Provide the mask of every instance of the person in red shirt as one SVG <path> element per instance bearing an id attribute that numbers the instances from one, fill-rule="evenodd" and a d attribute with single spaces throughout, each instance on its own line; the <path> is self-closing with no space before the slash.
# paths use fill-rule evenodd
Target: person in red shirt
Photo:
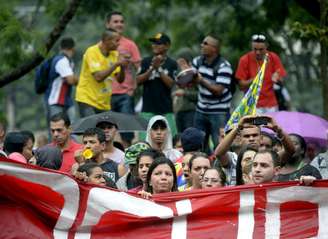
<path id="1" fill-rule="evenodd" d="M 54 115 L 50 118 L 50 128 L 52 139 L 52 145 L 55 145 L 61 149 L 63 159 L 62 164 L 59 170 L 60 171 L 68 173 L 71 173 L 72 166 L 75 162 L 74 154 L 76 150 L 81 149 L 82 145 L 77 143 L 70 137 L 71 131 L 70 125 L 70 121 L 66 113 L 61 112 Z"/>
<path id="2" fill-rule="evenodd" d="M 240 58 L 237 70 L 235 75 L 238 80 L 241 90 L 246 91 L 249 87 L 261 67 L 266 54 L 268 54 L 268 63 L 267 63 L 262 86 L 260 93 L 259 99 L 257 105 L 257 113 L 262 114 L 270 112 L 278 111 L 278 104 L 273 87 L 274 83 L 282 82 L 282 78 L 286 76 L 286 72 L 284 68 L 278 55 L 275 53 L 267 50 L 268 46 L 267 41 L 265 36 L 256 34 L 252 36 L 252 50 L 244 55 Z"/>

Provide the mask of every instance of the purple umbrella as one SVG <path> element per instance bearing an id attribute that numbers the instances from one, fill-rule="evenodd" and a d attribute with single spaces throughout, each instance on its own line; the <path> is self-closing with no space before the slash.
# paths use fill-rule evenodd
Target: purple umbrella
<path id="1" fill-rule="evenodd" d="M 273 117 L 276 121 L 279 126 L 283 128 L 285 132 L 290 133 L 295 133 L 303 136 L 306 140 L 308 142 L 316 143 L 323 147 L 327 147 L 327 139 L 328 121 L 318 116 L 307 113 L 282 111 L 277 112 L 269 113 L 266 114 Z"/>

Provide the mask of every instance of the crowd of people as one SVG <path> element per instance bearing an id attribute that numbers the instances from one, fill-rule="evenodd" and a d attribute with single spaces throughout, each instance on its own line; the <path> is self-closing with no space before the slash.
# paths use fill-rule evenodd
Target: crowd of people
<path id="1" fill-rule="evenodd" d="M 159 33 L 149 39 L 153 55 L 142 58 L 136 44 L 124 36 L 125 23 L 123 14 L 119 12 L 111 12 L 106 18 L 104 30 L 98 42 L 87 48 L 83 56 L 81 71 L 79 77 L 73 71 L 74 40 L 70 38 L 62 38 L 60 57 L 53 66 L 56 75 L 44 94 L 51 142 L 36 147 L 33 133 L 29 131 L 6 132 L 4 125 L 0 126 L 0 140 L 3 144 L 1 154 L 11 160 L 60 171 L 73 176 L 82 182 L 109 187 L 138 194 L 145 198 L 150 198 L 153 194 L 219 187 L 299 180 L 301 184 L 310 185 L 314 180 L 328 177 L 328 152 L 320 154 L 311 161 L 306 158 L 307 143 L 301 135 L 286 133 L 273 118 L 263 114 L 281 109 L 275 91 L 278 87 L 283 88 L 283 78 L 287 75 L 278 55 L 269 51 L 266 37 L 260 33 L 251 37 L 252 50 L 241 57 L 235 74 L 229 61 L 220 54 L 221 41 L 215 34 L 209 33 L 200 44 L 200 55 L 195 57 L 189 51 L 181 52 L 176 61 L 167 54 L 172 43 L 170 37 L 164 33 Z M 128 114 L 134 114 L 134 92 L 141 84 L 143 87 L 141 116 L 148 120 L 148 126 L 144 138 L 140 137 L 138 141 L 132 142 L 134 135 L 130 133 L 121 134 L 122 143 L 115 142 L 119 128 L 116 122 L 107 116 L 99 117 L 95 126 L 84 131 L 80 139 L 72 134 L 71 122 L 75 120 L 73 102 L 77 102 L 80 116 L 84 117 L 111 110 Z M 228 132 L 221 132 L 231 114 L 231 99 L 237 84 L 243 92 L 247 90 L 256 76 L 266 57 L 268 61 L 257 105 L 257 115 L 242 117 L 237 124 Z M 181 82 L 178 72 L 190 71 L 192 76 L 189 82 Z M 75 98 L 71 95 L 73 85 L 77 85 Z"/>
<path id="2" fill-rule="evenodd" d="M 181 133 L 180 142 L 174 146 L 170 127 L 165 117 L 157 114 L 151 118 L 148 124 L 146 140 L 135 142 L 121 153 L 121 150 L 114 146 L 114 140 L 117 129 L 117 125 L 105 116 L 98 119 L 96 127 L 85 130 L 81 137 L 82 144 L 78 143 L 72 138 L 69 116 L 61 111 L 50 118 L 51 143 L 35 149 L 33 133 L 29 131 L 11 132 L 5 133 L 2 155 L 10 160 L 59 171 L 73 176 L 78 180 L 94 185 L 105 186 L 136 194 L 148 199 L 154 194 L 177 191 L 183 191 L 219 187 L 229 187 L 241 185 L 261 184 L 273 182 L 281 182 L 297 180 L 302 184 L 309 185 L 316 179 L 322 179 L 327 177 L 327 152 L 320 154 L 309 163 L 305 157 L 306 147 L 306 142 L 302 136 L 295 134 L 286 134 L 270 116 L 265 116 L 268 122 L 264 125 L 255 125 L 256 119 L 263 116 L 244 116 L 234 128 L 224 136 L 211 155 L 205 154 L 205 133 L 194 127 L 189 127 Z M 262 131 L 263 127 L 272 130 L 272 134 Z"/>

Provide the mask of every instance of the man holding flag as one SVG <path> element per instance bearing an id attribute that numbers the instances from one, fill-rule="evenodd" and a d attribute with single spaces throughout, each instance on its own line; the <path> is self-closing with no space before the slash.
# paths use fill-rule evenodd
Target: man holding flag
<path id="1" fill-rule="evenodd" d="M 278 110 L 278 103 L 274 91 L 273 87 L 274 83 L 281 82 L 282 78 L 286 76 L 286 72 L 284 68 L 278 55 L 273 52 L 267 51 L 268 44 L 265 36 L 261 34 L 256 34 L 252 36 L 252 50 L 240 58 L 236 74 L 241 90 L 247 91 L 253 81 L 255 77 L 258 73 L 264 61 L 266 54 L 268 58 L 268 62 L 266 68 L 264 72 L 263 84 L 261 88 L 260 93 L 259 99 L 257 103 L 257 113 L 262 114 L 269 112 L 273 112 Z"/>

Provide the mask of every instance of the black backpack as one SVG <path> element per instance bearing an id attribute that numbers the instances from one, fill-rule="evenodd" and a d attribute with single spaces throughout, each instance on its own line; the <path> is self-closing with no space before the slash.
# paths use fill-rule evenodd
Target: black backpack
<path id="1" fill-rule="evenodd" d="M 47 59 L 40 64 L 36 69 L 35 82 L 35 90 L 37 94 L 41 94 L 45 92 L 52 82 L 57 76 L 58 75 L 55 71 L 54 67 L 57 62 L 65 56 L 62 55 L 56 55 L 52 57 Z"/>

